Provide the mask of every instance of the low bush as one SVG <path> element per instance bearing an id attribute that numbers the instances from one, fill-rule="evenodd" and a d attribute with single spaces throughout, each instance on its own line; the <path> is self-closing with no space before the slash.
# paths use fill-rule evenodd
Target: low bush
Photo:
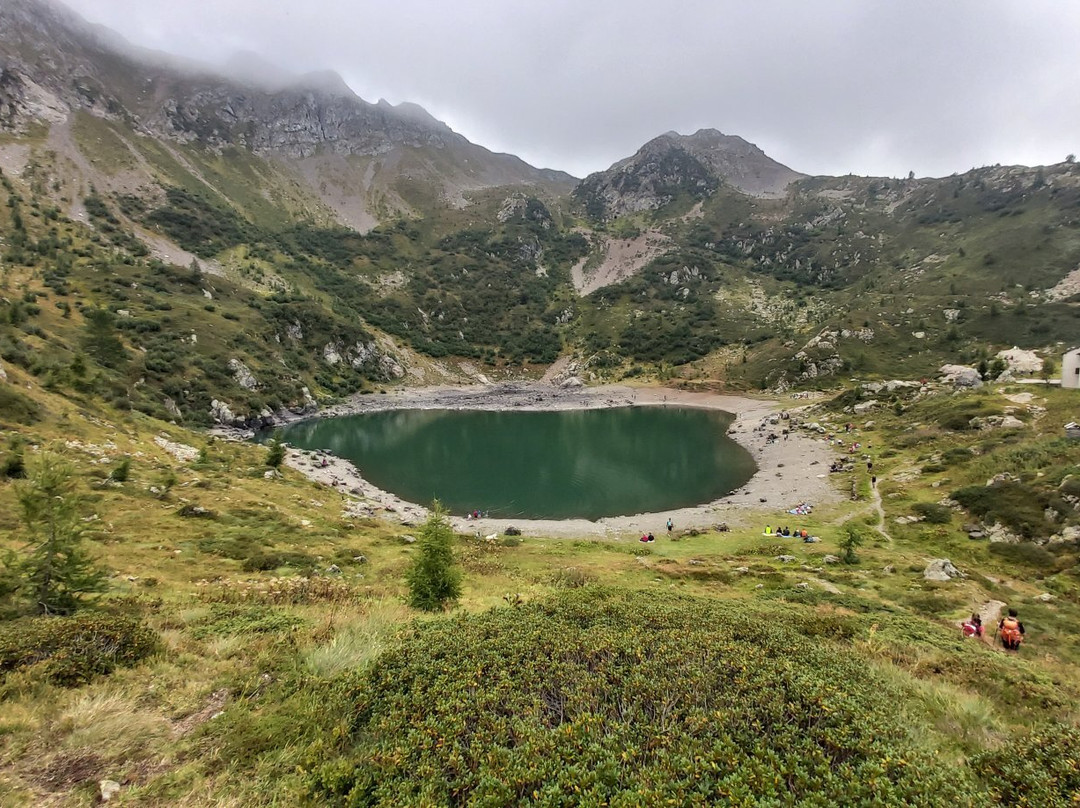
<path id="1" fill-rule="evenodd" d="M 947 506 L 937 503 L 930 503 L 920 502 L 913 505 L 912 510 L 926 522 L 933 524 L 946 524 L 950 522 L 952 517 L 952 510 Z"/>
<path id="2" fill-rule="evenodd" d="M 552 585 L 558 588 L 572 589 L 583 587 L 593 581 L 593 576 L 578 568 L 573 567 L 556 570 L 551 576 Z"/>
<path id="3" fill-rule="evenodd" d="M 326 805 L 370 806 L 411 805 L 845 805 L 862 804 L 922 806 L 983 803 L 971 772 L 918 750 L 894 707 L 904 695 L 865 667 L 851 651 L 821 638 L 808 638 L 746 608 L 702 599 L 613 592 L 591 587 L 515 608 L 415 624 L 361 676 L 348 699 L 351 728 L 336 745 L 314 745 L 309 786 L 313 800 Z"/>
<path id="4" fill-rule="evenodd" d="M 42 679 L 63 686 L 81 685 L 96 676 L 111 673 L 116 667 L 133 665 L 153 654 L 159 648 L 158 635 L 135 618 L 102 614 L 81 614 L 69 617 L 31 618 L 0 624 L 0 674 L 32 668 Z"/>
<path id="5" fill-rule="evenodd" d="M 1001 805 L 1049 808 L 1064 808 L 1077 805 L 1080 798 L 1080 728 L 1063 724 L 1036 727 L 1028 733 L 1012 739 L 1000 748 L 978 754 L 971 761 L 971 766 L 986 782 L 994 799 Z"/>
<path id="6" fill-rule="evenodd" d="M 995 542 L 989 545 L 989 550 L 991 554 L 1003 559 L 1012 564 L 1018 564 L 1044 571 L 1053 570 L 1057 565 L 1057 558 L 1043 547 L 1029 542 L 1012 543 L 1006 542 Z"/>
<path id="7" fill-rule="evenodd" d="M 1051 504 L 1046 493 L 1026 484 L 1006 481 L 991 486 L 969 486 L 953 492 L 952 497 L 966 509 L 988 523 L 999 522 L 1025 538 L 1032 538 L 1048 535 L 1053 529 L 1053 525 L 1046 517 L 1046 508 Z"/>

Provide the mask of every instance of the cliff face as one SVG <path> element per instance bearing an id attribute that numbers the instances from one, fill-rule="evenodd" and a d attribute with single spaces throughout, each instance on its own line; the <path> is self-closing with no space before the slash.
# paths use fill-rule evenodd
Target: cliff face
<path id="1" fill-rule="evenodd" d="M 460 205 L 462 192 L 504 185 L 538 185 L 557 193 L 569 190 L 574 179 L 561 172 L 536 169 L 513 155 L 496 154 L 472 143 L 414 104 L 369 103 L 355 95 L 338 75 L 327 72 L 260 83 L 253 73 L 246 79 L 225 78 L 203 65 L 135 47 L 107 29 L 91 25 L 52 0 L 0 0 L 0 130 L 24 134 L 34 123 L 61 124 L 78 110 L 119 125 L 127 132 L 215 150 L 234 146 L 290 166 L 315 195 L 340 213 L 343 223 L 369 225 L 386 216 L 414 212 L 394 187 L 402 178 L 430 189 L 421 196 Z M 344 165 L 342 158 L 362 158 L 358 164 Z M 381 211 L 373 214 L 375 198 L 381 200 Z"/>
<path id="2" fill-rule="evenodd" d="M 790 183 L 804 176 L 771 159 L 756 146 L 737 136 L 729 136 L 707 128 L 687 137 L 670 131 L 650 141 L 634 155 L 613 165 L 609 170 L 588 176 L 575 191 L 575 196 L 585 204 L 590 214 L 597 218 L 614 218 L 624 214 L 661 208 L 682 194 L 697 198 L 709 197 L 723 182 L 748 195 L 763 197 L 782 197 Z"/>

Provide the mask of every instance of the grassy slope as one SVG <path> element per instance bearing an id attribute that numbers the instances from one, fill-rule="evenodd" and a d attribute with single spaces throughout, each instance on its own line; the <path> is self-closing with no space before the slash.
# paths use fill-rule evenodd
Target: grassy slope
<path id="1" fill-rule="evenodd" d="M 76 404 L 42 390 L 21 369 L 10 370 L 12 381 L 48 409 L 44 421 L 15 430 L 31 445 L 55 449 L 76 464 L 97 532 L 90 546 L 111 574 L 106 608 L 142 615 L 164 638 L 164 652 L 152 661 L 74 690 L 61 690 L 15 673 L 5 680 L 0 773 L 10 792 L 4 805 L 90 804 L 97 779 L 108 777 L 124 783 L 126 805 L 183 804 L 289 805 L 302 784 L 296 769 L 316 760 L 342 720 L 336 706 L 342 673 L 368 664 L 407 620 L 424 618 L 402 606 L 403 572 L 414 550 L 400 538 L 409 528 L 343 516 L 343 497 L 286 471 L 282 479 L 264 479 L 263 448 L 216 442 L 141 415 Z M 904 415 L 875 413 L 876 426 L 860 433 L 875 459 L 890 540 L 874 537 L 855 566 L 821 564 L 825 554 L 838 552 L 839 524 L 856 518 L 872 538 L 877 518 L 871 498 L 820 509 L 803 523 L 824 540 L 812 545 L 762 537 L 755 527 L 666 541 L 645 550 L 635 541 L 582 541 L 527 538 L 516 547 L 461 538 L 457 550 L 466 578 L 460 608 L 468 612 L 505 607 L 507 594 L 535 601 L 580 584 L 646 592 L 659 599 L 674 591 L 743 603 L 816 622 L 840 619 L 847 627 L 840 643 L 908 694 L 901 707 L 919 746 L 958 759 L 1004 740 L 1022 726 L 1048 719 L 1072 720 L 1080 675 L 1080 609 L 1074 545 L 1057 555 L 1051 569 L 1007 562 L 958 530 L 970 518 L 956 513 L 948 525 L 895 524 L 912 506 L 1000 470 L 993 459 L 1009 445 L 942 471 L 918 472 L 936 453 L 987 442 L 988 433 L 947 431 L 934 425 L 967 399 L 939 397 L 911 404 Z M 1018 605 L 1029 629 L 1029 643 L 1016 657 L 959 639 L 954 623 L 990 597 Z M 322 569 L 336 562 L 343 574 L 306 583 L 295 567 L 244 573 L 244 559 L 276 551 L 303 554 L 292 563 Z M 1056 433 L 1077 404 L 1065 391 L 1050 390 L 1038 404 L 1048 411 L 1024 432 Z M 928 557 L 949 556 L 969 577 L 949 584 L 926 584 L 920 575 Z M 176 441 L 207 447 L 207 462 L 179 463 L 152 442 L 163 431 Z M 0 530 L 8 546 L 19 540 L 12 483 L 0 484 Z M 121 485 L 102 484 L 107 472 L 124 454 L 133 457 L 131 480 Z M 213 518 L 183 518 L 177 512 L 186 503 L 209 508 Z M 153 494 L 169 469 L 178 477 L 169 494 Z M 861 470 L 852 480 L 865 496 L 870 489 Z M 1044 590 L 1057 595 L 1050 604 L 1033 601 Z M 775 560 L 780 553 L 796 555 L 795 565 Z M 1075 466 L 1080 450 L 1073 448 L 1065 461 Z M 830 595 L 822 580 L 841 591 Z"/>

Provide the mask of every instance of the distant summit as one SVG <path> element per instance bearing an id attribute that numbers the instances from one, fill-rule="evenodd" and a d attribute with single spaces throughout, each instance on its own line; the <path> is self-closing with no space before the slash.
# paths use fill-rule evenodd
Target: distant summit
<path id="1" fill-rule="evenodd" d="M 669 132 L 649 141 L 634 155 L 616 163 L 608 170 L 590 175 L 575 189 L 575 196 L 585 204 L 590 214 L 597 218 L 613 218 L 627 213 L 660 208 L 682 194 L 703 199 L 724 183 L 748 195 L 760 197 L 781 197 L 791 183 L 805 176 L 768 157 L 761 149 L 738 136 L 726 135 L 714 129 L 702 129 L 691 135 Z"/>
<path id="2" fill-rule="evenodd" d="M 93 25 L 54 0 L 0 0 L 0 132 L 19 136 L 44 123 L 51 131 L 51 141 L 76 150 L 90 141 L 70 134 L 72 127 L 94 127 L 85 117 L 108 125 L 121 163 L 139 154 L 125 177 L 116 179 L 103 169 L 110 161 L 74 158 L 80 185 L 102 189 L 138 186 L 153 197 L 155 184 L 185 185 L 178 175 L 163 179 L 160 162 L 141 154 L 143 138 L 157 139 L 172 165 L 196 175 L 196 185 L 215 185 L 184 156 L 172 154 L 178 148 L 194 149 L 197 158 L 234 149 L 268 163 L 261 175 L 280 174 L 286 189 L 298 188 L 341 223 L 363 231 L 395 216 L 419 216 L 432 207 L 468 205 L 467 193 L 503 186 L 530 186 L 538 192 L 565 193 L 575 180 L 563 172 L 537 169 L 512 155 L 497 154 L 471 142 L 415 104 L 370 103 L 359 97 L 336 71 L 322 71 L 296 76 L 252 53 L 239 53 L 224 66 L 216 67 L 135 46 L 102 26 Z M 234 202 L 228 182 L 212 189 Z"/>

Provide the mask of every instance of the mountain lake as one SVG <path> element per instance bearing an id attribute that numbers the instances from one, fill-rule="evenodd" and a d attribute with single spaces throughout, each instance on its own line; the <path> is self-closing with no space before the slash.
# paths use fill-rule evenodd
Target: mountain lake
<path id="1" fill-rule="evenodd" d="M 725 434 L 735 416 L 714 410 L 668 407 L 626 407 L 602 409 L 549 411 L 394 410 L 305 421 L 276 430 L 274 434 L 294 447 L 310 450 L 324 449 L 353 463 L 367 481 L 408 501 L 428 505 L 437 498 L 454 515 L 480 511 L 491 517 L 530 519 L 595 518 L 662 511 L 710 502 L 745 484 L 757 469 L 751 454 Z"/>

